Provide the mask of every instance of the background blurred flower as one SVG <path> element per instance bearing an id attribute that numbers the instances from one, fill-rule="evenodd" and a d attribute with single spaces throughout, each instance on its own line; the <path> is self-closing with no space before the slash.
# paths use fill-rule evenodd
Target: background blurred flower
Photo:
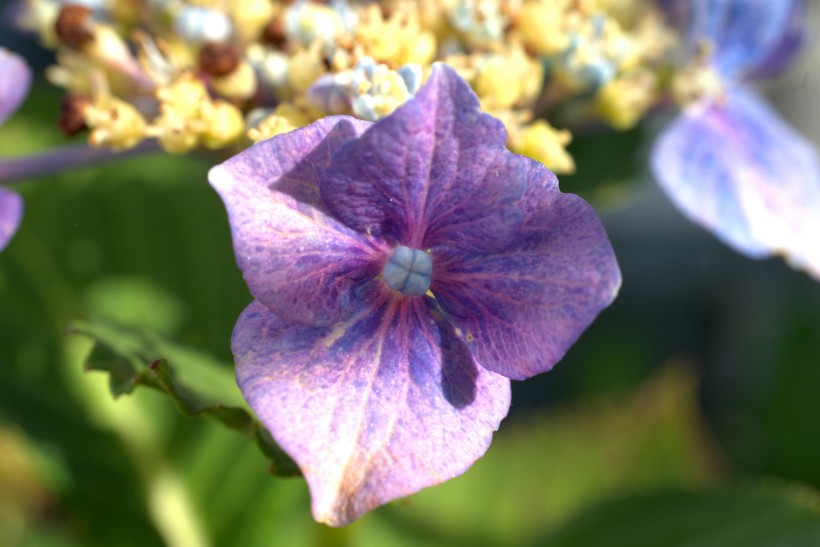
<path id="1" fill-rule="evenodd" d="M 17 55 L 0 47 L 0 125 L 17 110 L 28 92 L 31 81 L 31 71 L 23 59 Z M 19 227 L 23 212 L 23 205 L 22 198 L 17 194 L 0 186 L 0 250 L 4 249 Z"/>
<path id="2" fill-rule="evenodd" d="M 16 193 L 0 187 L 0 250 L 4 249 L 18 229 L 23 213 L 23 202 L 21 197 Z"/>
<path id="3" fill-rule="evenodd" d="M 790 264 L 820 279 L 820 170 L 816 149 L 786 123 L 746 84 L 750 77 L 770 73 L 783 65 L 799 45 L 805 4 L 801 1 L 768 2 L 756 0 L 707 0 L 699 2 L 662 2 L 672 15 L 688 31 L 688 42 L 693 53 L 690 66 L 680 72 L 673 86 L 679 101 L 686 105 L 682 114 L 660 136 L 652 152 L 652 168 L 661 186 L 690 219 L 707 228 L 732 247 L 754 258 L 783 255 Z"/>
<path id="4" fill-rule="evenodd" d="M 438 64 L 427 84 L 408 102 L 375 125 L 348 117 L 328 117 L 307 127 L 261 143 L 210 171 L 209 178 L 228 208 L 237 260 L 255 300 L 240 316 L 232 340 L 239 384 L 249 403 L 278 442 L 298 462 L 312 493 L 314 518 L 332 525 L 346 524 L 376 506 L 463 473 L 487 448 L 510 403 L 510 379 L 523 379 L 550 369 L 618 291 L 621 277 L 612 249 L 594 210 L 577 196 L 560 193 L 555 176 L 539 164 L 505 150 L 506 133 L 500 121 L 480 112 L 477 98 L 451 68 Z"/>

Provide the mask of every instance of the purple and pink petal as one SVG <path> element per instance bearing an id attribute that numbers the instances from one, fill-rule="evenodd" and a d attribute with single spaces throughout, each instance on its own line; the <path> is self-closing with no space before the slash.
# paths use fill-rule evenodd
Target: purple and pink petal
<path id="1" fill-rule="evenodd" d="M 652 165 L 656 178 L 673 201 L 690 219 L 712 231 L 727 244 L 752 257 L 783 255 L 793 267 L 804 269 L 820 280 L 820 166 L 815 148 L 787 124 L 759 97 L 750 90 L 736 88 L 721 101 L 693 105 L 662 133 L 653 150 Z"/>
<path id="2" fill-rule="evenodd" d="M 525 219 L 517 241 L 503 252 L 482 256 L 444 247 L 432 249 L 435 267 L 431 289 L 452 324 L 483 367 L 513 379 L 524 379 L 549 370 L 564 354 L 603 309 L 611 303 L 620 288 L 621 276 L 611 245 L 595 211 L 578 196 L 559 192 L 555 175 L 536 162 L 519 156 L 519 161 L 527 165 L 528 189 L 520 205 Z"/>
<path id="3" fill-rule="evenodd" d="M 795 23 L 805 10 L 805 2 L 801 0 L 698 0 L 694 2 L 661 1 L 661 5 L 665 8 L 674 22 L 682 26 L 692 51 L 696 51 L 706 45 L 711 52 L 711 64 L 722 77 L 731 80 L 739 80 L 760 70 L 771 71 L 785 63 L 801 40 L 802 31 Z"/>
<path id="4" fill-rule="evenodd" d="M 20 106 L 27 94 L 31 83 L 31 71 L 23 59 L 17 55 L 3 48 L 0 48 L 0 124 L 4 123 Z M 0 187 L 0 251 L 4 250 L 16 232 L 22 219 L 24 207 L 22 199 L 18 194 L 10 190 Z"/>
<path id="5" fill-rule="evenodd" d="M 260 144 L 211 171 L 210 180 L 227 205 L 238 263 L 256 300 L 239 318 L 232 340 L 240 389 L 267 428 L 299 465 L 310 487 L 316 519 L 336 526 L 350 522 L 372 508 L 463 473 L 485 450 L 510 404 L 509 378 L 524 378 L 550 368 L 616 293 L 621 278 L 609 243 L 595 212 L 578 197 L 559 193 L 555 177 L 543 167 L 504 149 L 505 132 L 499 122 L 479 112 L 477 98 L 451 68 L 438 65 L 425 88 L 388 118 L 370 126 L 338 116 Z"/>
<path id="6" fill-rule="evenodd" d="M 258 300 L 285 319 L 316 325 L 327 325 L 344 316 L 349 310 L 356 281 L 366 274 L 375 275 L 376 271 L 371 271 L 374 258 L 384 252 L 374 240 L 352 230 L 327 213 L 318 198 L 318 175 L 328 164 L 332 153 L 343 143 L 360 135 L 370 124 L 353 122 L 348 118 L 326 118 L 309 126 L 258 144 L 230 160 L 213 168 L 209 175 L 210 182 L 225 202 L 231 226 L 236 258 L 251 293 Z"/>
<path id="7" fill-rule="evenodd" d="M 17 110 L 27 95 L 31 82 L 31 70 L 21 57 L 5 49 L 0 47 L 0 124 L 4 123 L 7 118 Z"/>
<path id="8" fill-rule="evenodd" d="M 22 198 L 16 193 L 0 187 L 0 252 L 4 249 L 18 229 L 23 213 L 24 207 Z"/>
<path id="9" fill-rule="evenodd" d="M 423 299 L 413 299 L 409 305 L 386 304 L 375 310 L 363 308 L 342 323 L 327 327 L 310 327 L 283 320 L 255 301 L 243 312 L 234 330 L 232 345 L 236 361 L 238 382 L 248 402 L 279 443 L 298 462 L 311 490 L 313 516 L 319 521 L 332 525 L 344 525 L 379 505 L 459 475 L 487 450 L 493 433 L 508 411 L 510 400 L 509 380 L 477 366 L 466 347 L 443 325 L 434 321 Z"/>
<path id="10" fill-rule="evenodd" d="M 516 205 L 524 190 L 523 178 L 504 147 L 506 132 L 500 121 L 480 112 L 475 94 L 445 65 L 436 65 L 429 80 L 412 101 L 403 105 L 390 116 L 378 122 L 359 139 L 352 141 L 338 151 L 320 183 L 322 199 L 335 216 L 356 230 L 415 248 L 446 242 L 472 252 L 490 252 L 502 249 L 514 241 L 521 222 L 521 215 Z"/>

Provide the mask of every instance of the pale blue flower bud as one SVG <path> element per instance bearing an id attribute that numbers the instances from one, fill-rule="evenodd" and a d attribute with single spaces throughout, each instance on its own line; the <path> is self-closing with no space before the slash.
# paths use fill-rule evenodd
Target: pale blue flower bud
<path id="1" fill-rule="evenodd" d="M 383 279 L 391 288 L 407 296 L 422 296 L 429 290 L 432 271 L 432 260 L 429 254 L 421 250 L 412 249 L 405 246 L 398 246 L 393 252 L 383 270 Z"/>

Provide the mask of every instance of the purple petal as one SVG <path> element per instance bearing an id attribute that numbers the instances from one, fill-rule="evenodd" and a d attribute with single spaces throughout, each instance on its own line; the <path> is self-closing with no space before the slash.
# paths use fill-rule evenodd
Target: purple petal
<path id="1" fill-rule="evenodd" d="M 241 314 L 233 335 L 232 345 L 237 365 L 237 379 L 246 399 L 280 445 L 295 459 L 305 476 L 311 492 L 313 514 L 317 520 L 334 526 L 346 524 L 377 506 L 461 474 L 485 452 L 510 403 L 509 380 L 477 367 L 461 342 L 436 323 L 421 297 L 352 315 L 348 321 L 329 327 L 307 327 L 285 322 L 255 301 Z"/>
<path id="2" fill-rule="evenodd" d="M 652 167 L 658 181 L 673 201 L 690 219 L 712 231 L 722 240 L 739 251 L 756 258 L 777 254 L 782 255 L 795 267 L 808 270 L 813 276 L 820 278 L 820 172 L 816 151 L 810 143 L 791 128 L 757 95 L 743 88 L 737 88 L 728 93 L 724 101 L 694 105 L 661 134 L 652 153 Z"/>
<path id="3" fill-rule="evenodd" d="M 7 118 L 18 109 L 28 92 L 31 82 L 31 71 L 23 59 L 19 56 L 3 48 L 0 48 L 0 124 L 4 123 Z"/>
<path id="4" fill-rule="evenodd" d="M 249 184 L 290 195 L 295 199 L 322 211 L 327 211 L 319 195 L 319 181 L 321 172 L 329 165 L 332 154 L 344 144 L 359 137 L 374 124 L 347 116 L 330 116 L 302 128 L 257 144 L 221 164 L 236 176 L 247 180 Z"/>
<path id="5" fill-rule="evenodd" d="M 795 15 L 803 8 L 801 0 L 702 0 L 693 4 L 690 33 L 690 41 L 696 46 L 705 40 L 714 46 L 713 66 L 723 75 L 731 79 L 736 79 L 767 66 L 771 67 L 781 49 L 793 38 L 795 27 Z"/>
<path id="6" fill-rule="evenodd" d="M 605 231 L 592 207 L 577 196 L 560 192 L 554 175 L 536 162 L 522 158 L 528 165 L 528 189 L 521 203 L 525 218 L 519 240 L 502 254 L 478 255 L 440 247 L 433 247 L 434 273 L 431 289 L 445 313 L 481 366 L 513 379 L 523 379 L 548 370 L 557 362 L 592 321 L 616 296 L 621 280 L 619 268 Z"/>
<path id="7" fill-rule="evenodd" d="M 524 181 L 518 165 L 504 147 L 506 133 L 501 122 L 480 112 L 477 99 L 466 83 L 448 66 L 437 64 L 429 80 L 416 96 L 390 116 L 378 122 L 361 138 L 346 145 L 335 155 L 320 183 L 321 197 L 334 215 L 353 228 L 417 249 L 444 242 L 474 252 L 487 252 L 503 249 L 514 240 L 521 222 L 521 215 L 516 203 L 524 191 Z"/>
<path id="8" fill-rule="evenodd" d="M 231 227 L 236 258 L 252 295 L 283 318 L 316 325 L 330 324 L 346 314 L 359 279 L 380 251 L 372 240 L 352 230 L 325 213 L 319 199 L 316 184 L 319 170 L 325 167 L 332 152 L 341 144 L 360 135 L 370 125 L 350 118 L 336 117 L 324 119 L 309 126 L 258 144 L 210 170 L 209 180 L 225 202 Z"/>
<path id="9" fill-rule="evenodd" d="M 4 249 L 18 229 L 22 216 L 24 207 L 22 198 L 17 194 L 9 190 L 0 187 L 0 252 Z"/>
<path id="10" fill-rule="evenodd" d="M 793 1 L 792 9 L 785 27 L 781 33 L 779 40 L 774 44 L 766 58 L 757 64 L 752 77 L 756 78 L 775 77 L 783 71 L 799 49 L 805 44 L 806 30 L 807 5 L 805 1 Z"/>

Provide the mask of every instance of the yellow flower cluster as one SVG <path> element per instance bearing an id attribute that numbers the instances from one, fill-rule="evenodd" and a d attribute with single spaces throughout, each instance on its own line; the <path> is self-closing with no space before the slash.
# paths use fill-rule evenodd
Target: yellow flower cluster
<path id="1" fill-rule="evenodd" d="M 389 114 L 418 91 L 435 60 L 451 64 L 472 85 L 484 109 L 502 120 L 509 131 L 509 148 L 539 160 L 558 173 L 573 172 L 575 163 L 566 149 L 574 128 L 591 123 L 606 123 L 620 130 L 634 126 L 656 99 L 658 63 L 675 39 L 650 0 L 388 0 L 380 2 L 289 0 L 167 0 L 152 2 L 133 0 L 86 0 L 81 3 L 29 0 L 21 24 L 38 33 L 44 45 L 57 49 L 57 65 L 48 69 L 48 79 L 67 90 L 71 100 L 63 102 L 64 127 L 70 134 L 88 130 L 90 144 L 122 150 L 151 138 L 169 153 L 185 153 L 201 146 L 218 149 L 240 147 L 304 125 L 328 114 L 347 114 L 374 121 Z"/>

